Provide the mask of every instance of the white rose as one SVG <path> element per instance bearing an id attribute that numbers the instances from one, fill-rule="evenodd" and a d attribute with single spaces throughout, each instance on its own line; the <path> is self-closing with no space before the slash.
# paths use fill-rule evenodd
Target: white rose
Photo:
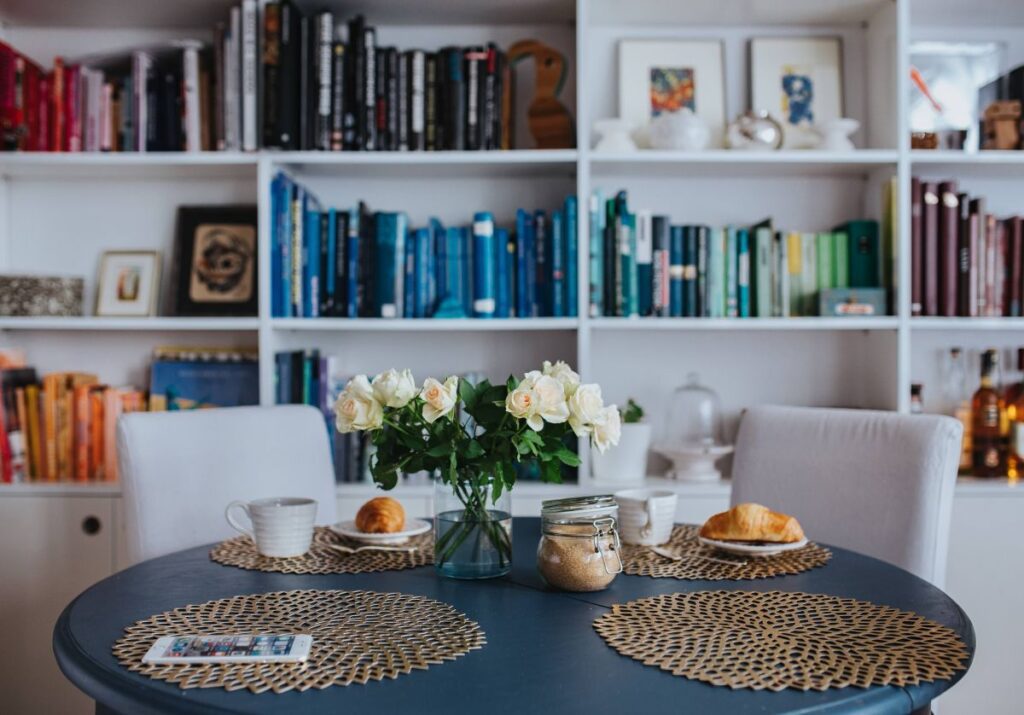
<path id="1" fill-rule="evenodd" d="M 402 408 L 417 395 L 417 388 L 411 371 L 407 369 L 400 372 L 392 368 L 374 377 L 371 384 L 374 394 L 379 402 L 385 406 L 395 408 Z"/>
<path id="2" fill-rule="evenodd" d="M 423 417 L 428 423 L 432 423 L 451 412 L 457 403 L 458 377 L 450 376 L 442 383 L 432 377 L 424 381 L 420 397 L 424 400 Z"/>
<path id="3" fill-rule="evenodd" d="M 365 375 L 358 375 L 349 382 L 339 396 L 334 406 L 337 430 L 344 433 L 362 430 L 372 430 L 380 428 L 383 422 L 383 408 L 374 395 L 373 390 L 368 379 Z"/>
<path id="4" fill-rule="evenodd" d="M 562 384 L 567 396 L 573 395 L 580 384 L 580 377 L 568 364 L 560 360 L 553 364 L 549 361 L 544 361 L 542 370 L 543 374 L 552 377 Z"/>
<path id="5" fill-rule="evenodd" d="M 579 386 L 569 398 L 568 403 L 570 414 L 569 423 L 575 434 L 579 437 L 583 437 L 591 433 L 593 423 L 600 419 L 604 405 L 600 386 L 596 384 L 587 384 Z"/>
<path id="6" fill-rule="evenodd" d="M 538 412 L 545 421 L 555 424 L 566 422 L 569 418 L 570 414 L 564 387 L 559 381 L 550 376 L 542 375 L 533 383 L 533 389 L 540 401 Z"/>
<path id="7" fill-rule="evenodd" d="M 593 421 L 592 442 L 602 455 L 610 446 L 618 445 L 621 434 L 621 418 L 616 406 L 612 405 L 602 410 L 598 420 Z"/>
<path id="8" fill-rule="evenodd" d="M 543 427 L 543 419 L 540 414 L 541 398 L 534 389 L 534 379 L 524 378 L 514 390 L 507 395 L 506 402 L 506 411 L 519 419 L 525 419 L 530 427 L 536 431 L 540 431 Z"/>

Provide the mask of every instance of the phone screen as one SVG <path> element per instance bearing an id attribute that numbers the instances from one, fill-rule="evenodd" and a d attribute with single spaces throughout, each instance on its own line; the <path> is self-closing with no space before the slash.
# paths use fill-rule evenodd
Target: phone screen
<path id="1" fill-rule="evenodd" d="M 295 641 L 295 635 L 236 635 L 234 636 L 215 636 L 183 637 L 175 638 L 162 654 L 157 657 L 164 658 L 188 658 L 203 657 L 207 658 L 248 656 L 249 657 L 289 656 Z"/>

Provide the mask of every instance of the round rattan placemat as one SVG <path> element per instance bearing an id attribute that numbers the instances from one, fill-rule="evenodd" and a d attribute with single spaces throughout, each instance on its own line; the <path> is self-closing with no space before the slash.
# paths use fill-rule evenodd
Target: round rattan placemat
<path id="1" fill-rule="evenodd" d="M 137 622 L 125 629 L 125 634 L 114 644 L 113 653 L 123 666 L 152 678 L 178 684 L 182 689 L 219 687 L 230 690 L 248 689 L 255 693 L 267 691 L 282 692 L 382 680 L 452 660 L 486 644 L 481 627 L 451 606 L 422 596 L 364 591 L 297 590 L 237 596 L 179 608 Z M 308 661 L 300 664 L 237 664 L 165 665 L 142 664 L 142 658 L 159 636 L 193 634 L 219 635 L 242 634 L 311 634 L 314 640 Z"/>
<path id="2" fill-rule="evenodd" d="M 363 573 L 405 569 L 433 564 L 433 536 L 429 533 L 410 538 L 408 542 L 400 545 L 416 548 L 413 552 L 369 550 L 348 554 L 330 547 L 334 545 L 351 548 L 365 547 L 364 543 L 342 536 L 325 527 L 316 527 L 310 550 L 304 556 L 287 558 L 271 558 L 259 554 L 253 541 L 248 536 L 239 536 L 220 543 L 210 552 L 210 558 L 215 562 L 244 569 L 293 574 L 324 574 Z"/>
<path id="3" fill-rule="evenodd" d="M 831 552 L 825 547 L 812 543 L 801 549 L 783 553 L 770 557 L 750 557 L 728 554 L 704 545 L 697 540 L 699 527 L 692 525 L 675 525 L 669 542 L 660 547 L 683 558 L 674 560 L 655 553 L 645 546 L 622 545 L 623 572 L 633 575 L 694 580 L 748 580 L 795 574 L 825 565 L 831 557 Z"/>
<path id="4" fill-rule="evenodd" d="M 610 646 L 623 655 L 683 677 L 729 688 L 821 690 L 851 686 L 892 685 L 903 686 L 952 677 L 957 671 L 966 669 L 968 649 L 952 630 L 913 613 L 867 602 L 819 594 L 792 592 L 702 591 L 670 594 L 618 604 L 594 622 L 595 629 Z"/>

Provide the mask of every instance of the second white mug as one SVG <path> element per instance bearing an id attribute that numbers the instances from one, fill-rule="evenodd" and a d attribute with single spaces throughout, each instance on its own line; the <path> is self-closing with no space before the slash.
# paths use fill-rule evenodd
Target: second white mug
<path id="1" fill-rule="evenodd" d="M 229 524 L 235 529 L 253 539 L 260 554 L 270 557 L 284 558 L 303 555 L 309 550 L 312 540 L 317 507 L 317 501 L 305 498 L 278 497 L 249 501 L 234 500 L 226 507 L 225 516 Z M 239 523 L 232 513 L 233 508 L 243 510 L 253 526 L 251 530 Z"/>
<path id="2" fill-rule="evenodd" d="M 643 489 L 632 489 L 615 492 L 614 497 L 619 506 L 618 517 L 619 530 L 622 541 L 628 544 L 645 545 L 658 545 L 666 543 L 670 539 L 675 519 L 676 506 L 678 498 L 677 493 L 667 490 Z"/>

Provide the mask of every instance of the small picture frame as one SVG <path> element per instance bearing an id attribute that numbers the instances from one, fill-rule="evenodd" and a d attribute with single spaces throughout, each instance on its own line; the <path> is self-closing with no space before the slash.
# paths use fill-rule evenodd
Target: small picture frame
<path id="1" fill-rule="evenodd" d="M 148 317 L 156 315 L 160 282 L 161 258 L 160 252 L 117 250 L 104 252 L 101 257 L 99 270 L 95 312 L 96 316 L 121 317 Z"/>
<path id="2" fill-rule="evenodd" d="M 765 110 L 782 125 L 784 130 L 784 148 L 811 148 L 817 145 L 818 139 L 813 127 L 844 116 L 843 96 L 842 45 L 840 37 L 811 37 L 789 38 L 772 37 L 768 38 L 755 38 L 750 41 L 751 110 Z"/>
<path id="3" fill-rule="evenodd" d="M 723 43 L 719 40 L 696 40 L 623 40 L 619 42 L 619 118 L 627 122 L 635 130 L 639 145 L 647 147 L 646 128 L 652 119 L 663 112 L 673 112 L 687 107 L 706 123 L 710 131 L 710 148 L 722 147 L 725 123 Z"/>
<path id="4" fill-rule="evenodd" d="M 255 206 L 183 206 L 178 209 L 172 288 L 171 310 L 178 316 L 256 316 L 258 301 L 257 278 L 257 210 Z"/>

